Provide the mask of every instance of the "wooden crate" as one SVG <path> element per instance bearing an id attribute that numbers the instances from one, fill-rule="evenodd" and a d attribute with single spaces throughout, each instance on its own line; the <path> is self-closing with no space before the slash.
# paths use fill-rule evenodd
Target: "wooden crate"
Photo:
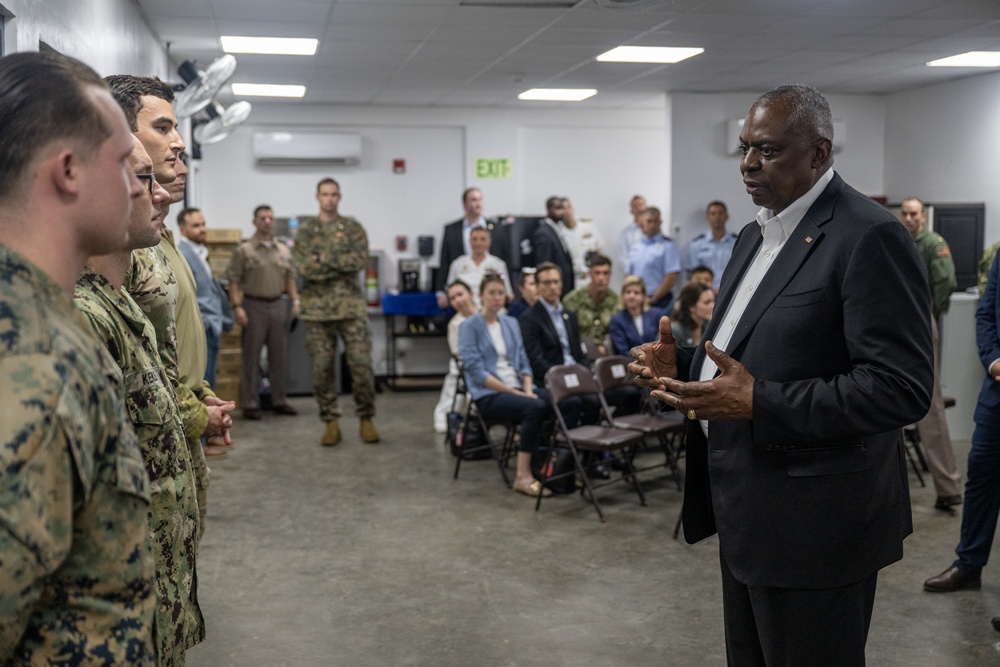
<path id="1" fill-rule="evenodd" d="M 236 402 L 238 408 L 240 395 L 240 380 L 238 375 L 235 379 L 225 378 L 217 376 L 214 389 L 215 393 L 221 399 Z"/>

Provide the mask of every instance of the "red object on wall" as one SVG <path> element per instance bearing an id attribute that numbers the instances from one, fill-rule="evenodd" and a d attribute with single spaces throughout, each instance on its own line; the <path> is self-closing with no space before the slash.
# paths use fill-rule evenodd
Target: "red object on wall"
<path id="1" fill-rule="evenodd" d="M 398 235 L 395 237 L 396 245 L 396 250 L 399 252 L 406 252 L 408 245 L 408 237 L 404 235 Z"/>
<path id="2" fill-rule="evenodd" d="M 393 159 L 393 174 L 406 174 L 406 163 L 405 159 Z"/>

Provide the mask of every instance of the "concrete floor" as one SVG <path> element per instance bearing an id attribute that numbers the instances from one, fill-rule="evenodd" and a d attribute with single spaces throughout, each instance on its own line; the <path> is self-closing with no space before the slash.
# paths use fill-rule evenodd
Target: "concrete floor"
<path id="1" fill-rule="evenodd" d="M 292 399 L 300 417 L 267 416 L 260 423 L 238 420 L 233 432 L 238 450 L 213 466 L 208 528 L 199 553 L 199 593 L 209 638 L 187 654 L 189 667 L 306 666 L 604 666 L 725 665 L 717 543 L 713 538 L 692 547 L 670 538 L 682 496 L 667 480 L 645 483 L 649 505 L 643 508 L 624 484 L 598 491 L 609 522 L 601 525 L 593 508 L 577 495 L 553 498 L 536 514 L 531 500 L 506 489 L 493 462 L 464 462 L 459 480 L 452 481 L 454 462 L 430 427 L 436 392 L 380 393 L 377 423 L 384 441 L 375 446 L 360 443 L 354 416 L 342 420 L 346 440 L 334 449 L 319 446 L 322 427 L 312 398 Z M 988 567 L 982 590 L 939 595 L 921 592 L 921 581 L 950 565 L 961 519 L 933 511 L 934 492 L 911 479 L 915 533 L 907 539 L 905 559 L 881 572 L 868 650 L 868 665 L 1000 666 L 999 635 L 989 621 L 1000 612 L 1000 575 Z M 968 442 L 955 443 L 963 468 Z"/>

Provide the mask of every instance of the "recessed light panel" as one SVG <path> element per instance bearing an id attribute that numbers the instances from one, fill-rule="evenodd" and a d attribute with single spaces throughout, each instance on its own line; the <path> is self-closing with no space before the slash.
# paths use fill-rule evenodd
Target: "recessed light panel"
<path id="1" fill-rule="evenodd" d="M 220 40 L 223 50 L 227 53 L 241 53 L 287 55 L 315 55 L 318 45 L 318 40 L 311 38 L 287 38 L 265 37 L 231 36 L 221 36 Z"/>
<path id="2" fill-rule="evenodd" d="M 243 96 L 258 96 L 299 98 L 303 97 L 306 91 L 306 87 L 302 85 L 263 84 L 241 83 L 232 83 L 232 90 L 234 95 Z"/>
<path id="3" fill-rule="evenodd" d="M 965 53 L 935 60 L 926 63 L 927 66 L 936 67 L 1000 67 L 1000 52 L 992 51 L 971 51 Z"/>
<path id="4" fill-rule="evenodd" d="M 597 94 L 597 89 L 543 88 L 533 88 L 519 94 L 518 99 L 524 100 L 545 101 L 581 101 Z"/>
<path id="5" fill-rule="evenodd" d="M 620 46 L 598 56 L 596 60 L 604 62 L 621 62 L 670 64 L 679 62 L 704 52 L 704 48 L 692 47 L 659 47 L 637 46 Z"/>

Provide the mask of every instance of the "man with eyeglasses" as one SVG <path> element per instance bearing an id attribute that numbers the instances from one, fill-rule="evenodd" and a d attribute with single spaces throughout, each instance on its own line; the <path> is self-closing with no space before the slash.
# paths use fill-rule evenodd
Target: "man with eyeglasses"
<path id="1" fill-rule="evenodd" d="M 192 614 L 200 619 L 194 581 L 194 539 L 199 519 L 195 480 L 173 389 L 170 385 L 158 354 L 158 344 L 152 324 L 122 285 L 131 264 L 131 250 L 156 245 L 160 239 L 160 204 L 168 200 L 169 193 L 154 180 L 151 160 L 139 140 L 133 136 L 133 149 L 128 162 L 148 187 L 133 198 L 128 243 L 115 253 L 91 257 L 76 285 L 74 303 L 84 314 L 123 374 L 122 388 L 129 415 L 138 435 L 146 470 L 157 492 L 153 494 L 149 514 L 150 525 L 154 535 L 153 549 L 156 560 L 156 590 L 160 603 L 154 616 L 160 664 L 182 664 L 185 646 L 184 628 L 172 620 Z"/>
<path id="2" fill-rule="evenodd" d="M 471 249 L 470 254 L 460 256 L 453 261 L 448 270 L 446 284 L 450 285 L 459 279 L 472 288 L 475 305 L 479 306 L 479 290 L 483 277 L 488 273 L 502 276 L 508 302 L 513 300 L 513 292 L 507 272 L 506 262 L 488 252 L 491 246 L 491 234 L 486 228 L 478 227 L 471 230 L 469 237 L 469 242 Z"/>
<path id="3" fill-rule="evenodd" d="M 168 456 L 179 479 L 196 493 L 194 526 L 190 525 L 190 506 L 179 507 L 170 521 L 151 524 L 158 559 L 157 574 L 175 586 L 161 587 L 157 616 L 157 640 L 161 665 L 183 664 L 185 650 L 204 640 L 205 626 L 197 600 L 195 564 L 197 541 L 203 531 L 207 496 L 208 474 L 201 437 L 226 437 L 232 421 L 227 412 L 236 406 L 215 399 L 203 381 L 206 349 L 190 270 L 175 249 L 169 231 L 161 224 L 166 211 L 162 209 L 159 221 L 160 244 L 134 251 L 122 286 L 145 313 L 156 332 L 157 352 L 175 395 L 185 437 Z M 174 187 L 188 170 L 180 158 L 184 149 L 172 107 L 173 90 L 157 78 L 117 74 L 106 79 L 133 132 L 148 152 L 157 181 L 166 187 L 171 198 L 158 204 L 163 209 L 184 192 Z M 187 295 L 185 303 L 197 326 L 186 325 L 185 330 L 195 336 L 180 346 L 178 330 L 181 310 L 179 293 Z M 180 350 L 196 357 L 182 364 Z"/>

